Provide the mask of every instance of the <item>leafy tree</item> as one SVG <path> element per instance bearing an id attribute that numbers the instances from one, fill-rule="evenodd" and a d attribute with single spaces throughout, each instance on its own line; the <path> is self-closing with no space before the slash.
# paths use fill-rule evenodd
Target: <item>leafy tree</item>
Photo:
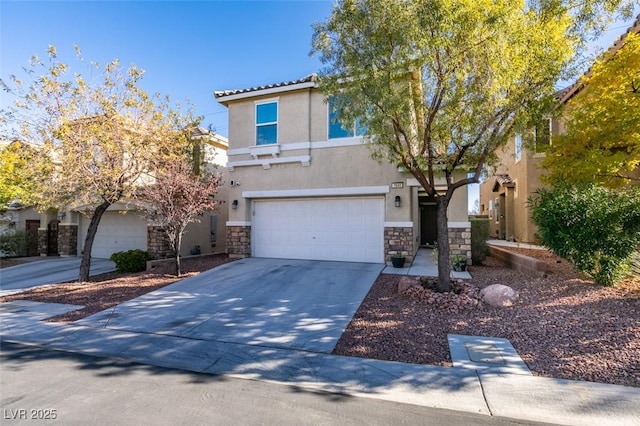
<path id="1" fill-rule="evenodd" d="M 478 182 L 483 166 L 495 160 L 494 151 L 505 143 L 515 129 L 527 127 L 540 119 L 553 103 L 554 84 L 571 63 L 579 38 L 577 32 L 594 25 L 596 12 L 603 3 L 619 5 L 619 1 L 587 1 L 579 11 L 570 11 L 567 2 L 468 0 L 342 0 L 337 3 L 327 21 L 316 25 L 312 41 L 313 50 L 327 66 L 321 73 L 320 86 L 328 96 L 337 95 L 336 109 L 346 123 L 358 119 L 368 130 L 368 140 L 375 156 L 403 166 L 437 202 L 438 250 L 438 286 L 441 291 L 451 291 L 447 209 L 454 192 L 465 185 Z M 447 190 L 437 191 L 441 178 Z"/>
<path id="2" fill-rule="evenodd" d="M 31 168 L 32 162 L 36 155 L 36 150 L 26 143 L 16 140 L 3 147 L 0 152 L 0 207 L 14 200 L 19 199 L 24 204 L 29 204 L 33 196 L 34 177 Z"/>
<path id="3" fill-rule="evenodd" d="M 175 257 L 176 276 L 181 276 L 180 252 L 183 235 L 188 224 L 195 222 L 200 222 L 200 218 L 204 213 L 215 209 L 222 202 L 213 198 L 221 183 L 221 175 L 217 173 L 212 173 L 200 168 L 199 164 L 195 164 L 187 158 L 172 160 L 156 175 L 156 183 L 145 189 L 148 216 L 164 229 Z"/>
<path id="4" fill-rule="evenodd" d="M 532 218 L 539 228 L 539 234 L 542 244 L 558 255 L 572 263 L 576 269 L 589 275 L 598 283 L 604 285 L 612 285 L 624 277 L 632 255 L 640 241 L 640 188 L 635 187 L 622 191 L 615 191 L 594 185 L 575 187 L 563 185 L 549 189 L 540 189 L 530 201 L 532 205 Z"/>
<path id="5" fill-rule="evenodd" d="M 549 183 L 568 182 L 576 184 L 595 182 L 614 188 L 639 180 L 632 174 L 640 164 L 640 34 L 630 32 L 623 40 L 622 46 L 614 53 L 610 52 L 602 57 L 578 83 L 579 92 L 566 103 L 563 116 L 566 120 L 566 133 L 555 138 L 548 149 L 543 165 L 550 173 L 545 178 Z"/>
<path id="6" fill-rule="evenodd" d="M 31 59 L 26 82 L 13 75 L 6 81 L 2 80 L 2 86 L 14 99 L 14 105 L 1 111 L 1 117 L 5 131 L 14 133 L 19 138 L 41 146 L 39 159 L 35 167 L 43 177 L 36 182 L 37 205 L 42 209 L 72 207 L 87 214 L 90 218 L 79 275 L 79 281 L 88 281 L 92 246 L 100 221 L 105 211 L 115 202 L 135 200 L 158 155 L 168 155 L 182 145 L 176 138 L 177 131 L 196 121 L 189 112 L 183 114 L 179 107 L 170 105 L 169 100 L 158 95 L 150 96 L 138 86 L 145 72 L 133 65 L 124 70 L 117 59 L 102 66 L 92 62 L 86 79 L 78 72 L 71 74 L 70 67 L 58 59 L 55 46 L 50 46 L 46 63 L 36 56 Z M 79 65 L 84 63 L 77 47 Z"/>

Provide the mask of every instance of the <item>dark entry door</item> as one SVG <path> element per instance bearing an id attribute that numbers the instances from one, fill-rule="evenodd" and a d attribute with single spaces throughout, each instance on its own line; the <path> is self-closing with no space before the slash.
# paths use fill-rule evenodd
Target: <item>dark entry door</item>
<path id="1" fill-rule="evenodd" d="M 40 224 L 40 220 L 26 220 L 26 231 L 29 237 L 27 247 L 27 256 L 34 256 L 38 255 L 38 231 Z"/>
<path id="2" fill-rule="evenodd" d="M 437 207 L 435 203 L 425 202 L 420 202 L 421 222 L 421 246 L 434 246 L 437 240 Z"/>

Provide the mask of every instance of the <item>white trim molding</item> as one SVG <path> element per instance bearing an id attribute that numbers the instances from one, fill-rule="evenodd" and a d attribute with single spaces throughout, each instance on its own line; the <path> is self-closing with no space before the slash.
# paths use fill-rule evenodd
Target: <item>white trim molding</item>
<path id="1" fill-rule="evenodd" d="M 398 227 L 413 228 L 414 226 L 413 222 L 409 221 L 405 221 L 407 222 L 384 222 L 384 227 Z"/>
<path id="2" fill-rule="evenodd" d="M 253 159 L 257 159 L 261 155 L 271 155 L 274 159 L 279 155 L 280 151 L 280 145 L 276 144 L 266 144 L 264 145 L 258 145 L 249 147 L 250 153 Z"/>
<path id="3" fill-rule="evenodd" d="M 471 226 L 471 222 L 467 221 L 465 222 L 448 222 L 447 224 L 448 228 L 470 228 Z"/>
<path id="4" fill-rule="evenodd" d="M 252 166 L 261 166 L 265 169 L 269 169 L 272 164 L 294 163 L 299 162 L 304 166 L 310 165 L 311 158 L 308 154 L 304 156 L 281 157 L 273 158 L 268 158 L 249 160 L 229 162 L 227 166 L 231 172 L 235 170 L 233 169 L 237 167 Z"/>
<path id="5" fill-rule="evenodd" d="M 301 189 L 285 190 L 242 191 L 242 197 L 250 199 L 263 198 L 308 197 L 337 196 L 373 195 L 381 195 L 389 193 L 389 186 L 369 186 L 367 187 L 350 187 L 328 188 Z"/>
<path id="6" fill-rule="evenodd" d="M 227 221 L 226 224 L 226 226 L 249 226 L 249 228 L 252 224 L 252 222 L 250 221 Z"/>

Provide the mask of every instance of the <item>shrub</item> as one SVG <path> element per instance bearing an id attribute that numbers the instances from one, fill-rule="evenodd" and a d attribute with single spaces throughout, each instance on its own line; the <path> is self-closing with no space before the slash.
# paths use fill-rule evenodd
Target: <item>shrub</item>
<path id="1" fill-rule="evenodd" d="M 556 254 L 572 263 L 576 269 L 591 276 L 596 283 L 609 286 L 621 280 L 628 271 L 632 255 L 640 240 L 640 189 L 634 188 L 618 192 L 593 185 L 582 187 L 559 186 L 550 190 L 542 189 L 537 191 L 537 195 L 529 200 L 532 206 L 532 218 L 539 228 L 539 234 L 542 244 Z"/>
<path id="2" fill-rule="evenodd" d="M 25 231 L 15 231 L 10 233 L 0 235 L 0 256 L 7 257 L 19 257 L 28 255 L 30 245 L 34 242 L 35 238 L 33 235 Z"/>
<path id="3" fill-rule="evenodd" d="M 153 259 L 148 252 L 139 249 L 131 250 L 113 253 L 110 258 L 116 265 L 117 272 L 125 273 L 126 272 L 140 272 L 146 270 L 146 261 Z"/>
<path id="4" fill-rule="evenodd" d="M 471 241 L 472 263 L 474 265 L 482 265 L 488 254 L 488 247 L 487 242 L 490 232 L 490 223 L 488 218 L 473 218 L 470 220 L 471 226 Z"/>

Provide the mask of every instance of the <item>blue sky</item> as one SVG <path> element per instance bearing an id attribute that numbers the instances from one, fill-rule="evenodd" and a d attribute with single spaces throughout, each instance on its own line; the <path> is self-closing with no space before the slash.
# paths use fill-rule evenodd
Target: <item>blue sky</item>
<path id="1" fill-rule="evenodd" d="M 300 78 L 318 70 L 321 65 L 317 57 L 309 58 L 312 23 L 324 20 L 331 11 L 332 1 L 134 1 L 91 2 L 87 1 L 2 1 L 0 5 L 0 73 L 3 79 L 11 73 L 18 73 L 34 53 L 45 58 L 47 46 L 52 44 L 57 47 L 60 58 L 75 65 L 73 44 L 79 45 L 85 59 L 102 63 L 118 58 L 124 66 L 133 63 L 147 71 L 141 86 L 149 92 L 159 92 L 176 100 L 189 99 L 196 107 L 196 113 L 204 116 L 203 125 L 212 124 L 220 134 L 227 136 L 228 127 L 226 109 L 217 103 L 212 95 L 215 90 L 242 88 Z"/>
<path id="2" fill-rule="evenodd" d="M 141 86 L 147 91 L 169 95 L 175 101 L 189 100 L 196 108 L 196 114 L 204 116 L 203 124 L 213 126 L 218 133 L 228 136 L 227 109 L 216 103 L 213 94 L 215 90 L 234 89 L 297 79 L 319 70 L 321 66 L 318 58 L 309 56 L 313 22 L 323 22 L 331 12 L 332 0 L 261 1 L 57 1 L 1 0 L 0 5 L 0 77 L 5 78 L 12 73 L 19 73 L 34 53 L 45 58 L 48 44 L 56 45 L 60 59 L 74 64 L 73 44 L 79 45 L 85 59 L 102 63 L 118 58 L 123 65 L 135 64 L 147 71 Z M 607 48 L 633 21 L 616 22 L 593 46 Z M 470 201 L 477 197 L 475 188 L 470 188 Z"/>
<path id="3" fill-rule="evenodd" d="M 228 129 L 226 109 L 216 103 L 212 93 L 216 90 L 242 88 L 300 78 L 318 70 L 321 66 L 318 58 L 309 56 L 313 23 L 326 20 L 334 3 L 330 0 L 262 1 L 30 1 L 1 0 L 0 5 L 0 74 L 4 79 L 11 73 L 18 73 L 34 53 L 45 57 L 48 44 L 56 45 L 60 58 L 74 64 L 73 44 L 79 45 L 85 59 L 102 63 L 118 58 L 124 66 L 133 63 L 147 71 L 142 85 L 145 90 L 171 96 L 175 101 L 187 99 L 196 106 L 196 112 L 204 117 L 203 124 L 212 126 L 225 137 Z M 595 45 L 608 46 L 631 22 L 615 23 Z"/>

